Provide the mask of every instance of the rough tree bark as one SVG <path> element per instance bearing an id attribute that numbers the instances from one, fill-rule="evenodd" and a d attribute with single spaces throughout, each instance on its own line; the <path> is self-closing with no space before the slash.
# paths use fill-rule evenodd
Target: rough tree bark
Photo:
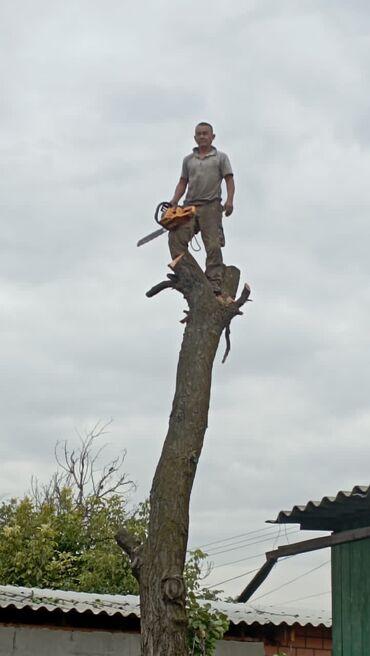
<path id="1" fill-rule="evenodd" d="M 190 495 L 207 425 L 213 363 L 223 330 L 228 330 L 231 321 L 236 315 L 241 314 L 240 308 L 248 299 L 251 290 L 245 285 L 239 299 L 229 305 L 223 304 L 216 300 L 204 273 L 188 252 L 170 264 L 174 273 L 168 275 L 169 279 L 153 287 L 146 295 L 150 297 L 169 287 L 182 293 L 189 305 L 177 372 L 176 387 L 167 435 L 153 481 L 150 497 L 150 514 L 147 540 L 141 545 L 122 530 L 117 537 L 117 541 L 130 557 L 134 572 L 138 579 L 140 588 L 141 620 L 141 656 L 188 656 L 187 627 L 183 573 L 188 536 Z M 236 297 L 240 272 L 234 267 L 225 267 L 223 289 L 224 295 Z"/>

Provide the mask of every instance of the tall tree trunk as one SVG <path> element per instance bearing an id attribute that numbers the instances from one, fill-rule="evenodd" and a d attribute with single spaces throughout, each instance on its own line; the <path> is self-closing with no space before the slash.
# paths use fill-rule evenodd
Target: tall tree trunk
<path id="1" fill-rule="evenodd" d="M 173 287 L 182 293 L 188 302 L 189 310 L 177 369 L 176 388 L 167 435 L 153 481 L 150 497 L 150 512 L 148 537 L 143 545 L 130 545 L 123 531 L 118 538 L 119 543 L 129 554 L 135 565 L 140 587 L 142 656 L 188 656 L 187 623 L 183 574 L 188 536 L 190 496 L 207 426 L 213 363 L 223 330 L 229 327 L 231 319 L 240 313 L 240 307 L 248 298 L 250 291 L 246 285 L 240 298 L 229 306 L 216 299 L 203 273 L 191 255 L 187 253 L 171 263 L 175 274 L 169 275 L 169 279 L 153 288 L 147 295 L 151 297 L 166 287 Z M 225 268 L 224 294 L 235 296 L 239 280 L 239 271 L 234 267 Z"/>

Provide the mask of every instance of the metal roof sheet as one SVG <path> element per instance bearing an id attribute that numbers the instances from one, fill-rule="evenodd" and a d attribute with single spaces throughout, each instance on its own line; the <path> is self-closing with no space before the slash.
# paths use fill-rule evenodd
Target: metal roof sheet
<path id="1" fill-rule="evenodd" d="M 273 606 L 266 606 L 262 607 L 258 605 L 241 603 L 233 603 L 218 601 L 216 602 L 211 602 L 211 607 L 224 613 L 233 624 L 238 624 L 243 622 L 248 625 L 255 623 L 263 625 L 268 624 L 273 624 L 278 626 L 284 623 L 290 626 L 297 624 L 301 626 L 305 626 L 309 624 L 313 626 L 325 625 L 330 628 L 332 621 L 330 611 L 318 611 L 305 609 L 289 608 L 281 608 Z"/>
<path id="2" fill-rule="evenodd" d="M 140 618 L 140 610 L 139 597 L 131 595 L 113 595 L 33 588 L 20 587 L 7 585 L 8 586 L 0 586 L 0 609 L 12 607 L 19 609 L 28 608 L 36 611 L 44 609 L 50 612 L 57 610 L 67 613 L 74 610 L 80 613 L 91 612 L 95 615 L 105 613 L 110 616 L 118 614 L 125 618 L 132 614 Z M 294 624 L 319 626 L 320 625 L 331 626 L 331 614 L 324 611 L 320 612 L 294 609 L 281 609 L 270 606 L 265 607 L 220 601 L 209 602 L 203 599 L 202 604 L 211 604 L 211 607 L 224 613 L 232 623 L 238 624 L 243 622 L 248 625 L 255 623 L 262 625 L 271 623 L 277 626 L 284 623 L 290 626 Z"/>
<path id="3" fill-rule="evenodd" d="M 0 608 L 6 608 L 13 605 L 16 609 L 29 608 L 36 611 L 42 609 L 44 609 L 50 612 L 60 610 L 66 613 L 72 610 L 82 613 L 89 611 L 96 615 L 104 612 L 111 616 L 117 613 L 127 618 L 130 614 L 140 617 L 139 597 L 132 595 L 124 595 L 126 596 L 104 594 L 84 593 L 72 591 L 19 587 L 17 586 L 6 585 L 0 587 Z"/>
<path id="4" fill-rule="evenodd" d="M 370 525 L 370 486 L 357 485 L 350 491 L 339 491 L 335 497 L 325 496 L 319 501 L 314 501 L 310 500 L 306 505 L 296 505 L 289 511 L 280 511 L 276 519 L 269 522 L 271 523 L 296 523 L 300 524 L 302 529 L 315 530 L 328 530 L 332 531 L 344 529 L 344 527 L 349 528 L 361 527 Z"/>

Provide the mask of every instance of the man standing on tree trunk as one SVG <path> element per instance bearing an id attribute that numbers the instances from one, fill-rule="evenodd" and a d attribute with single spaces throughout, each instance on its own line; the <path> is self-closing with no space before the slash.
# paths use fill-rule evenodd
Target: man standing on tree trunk
<path id="1" fill-rule="evenodd" d="M 206 269 L 205 274 L 209 281 L 216 296 L 221 299 L 221 289 L 223 266 L 221 246 L 224 245 L 222 225 L 222 215 L 224 210 L 226 216 L 230 216 L 233 211 L 233 203 L 235 188 L 232 168 L 228 156 L 215 148 L 212 144 L 215 137 L 212 125 L 206 122 L 200 122 L 195 129 L 195 140 L 197 144 L 192 153 L 184 158 L 180 178 L 170 203 L 176 206 L 183 195 L 187 190 L 184 206 L 194 205 L 197 209 L 197 216 L 169 232 L 169 246 L 171 255 L 173 259 L 185 251 L 194 235 L 200 232 L 206 251 Z M 227 198 L 223 207 L 221 203 L 221 185 L 223 178 L 226 184 Z"/>

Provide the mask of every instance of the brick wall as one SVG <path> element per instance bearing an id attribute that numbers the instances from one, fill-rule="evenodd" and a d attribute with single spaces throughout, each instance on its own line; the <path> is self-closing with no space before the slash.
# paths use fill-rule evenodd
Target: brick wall
<path id="1" fill-rule="evenodd" d="M 293 627 L 295 628 L 282 630 L 276 637 L 276 641 L 274 645 L 265 643 L 265 656 L 272 656 L 279 653 L 279 651 L 284 652 L 289 656 L 331 656 L 332 650 L 331 631 L 325 627 Z"/>

